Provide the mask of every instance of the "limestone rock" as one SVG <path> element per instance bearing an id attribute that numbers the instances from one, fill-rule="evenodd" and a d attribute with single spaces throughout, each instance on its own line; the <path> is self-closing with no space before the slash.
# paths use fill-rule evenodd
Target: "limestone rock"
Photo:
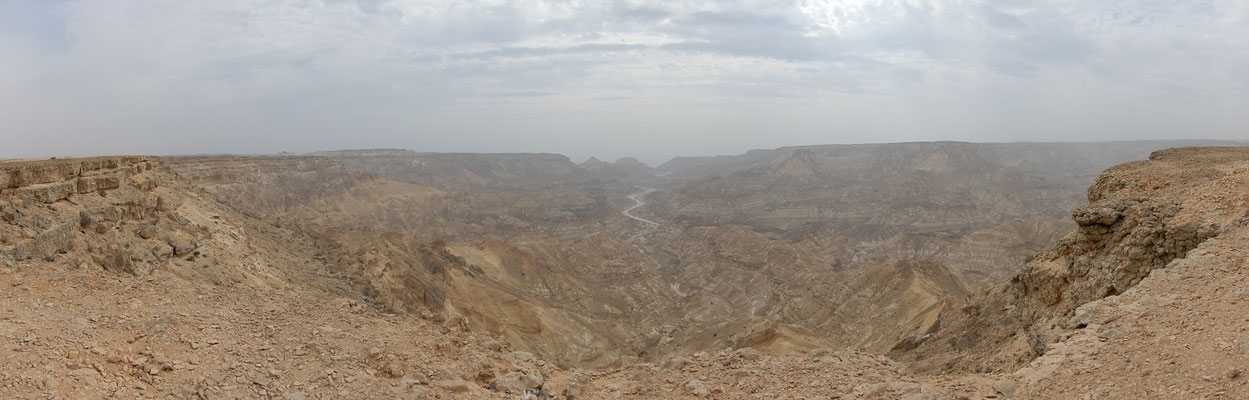
<path id="1" fill-rule="evenodd" d="M 699 397 L 706 397 L 711 394 L 707 387 L 705 383 L 700 380 L 694 379 L 688 381 L 683 385 L 684 389 L 690 394 Z"/>
<path id="2" fill-rule="evenodd" d="M 1010 380 L 1000 380 L 994 383 L 994 389 L 1000 394 L 1005 397 L 1009 398 L 1014 396 L 1016 389 L 1016 385 L 1014 381 Z"/>
<path id="3" fill-rule="evenodd" d="M 144 239 L 149 239 L 155 236 L 157 229 L 155 225 L 144 225 L 139 228 L 137 232 L 138 236 Z"/>
<path id="4" fill-rule="evenodd" d="M 445 390 L 455 393 L 462 393 L 467 392 L 473 387 L 470 383 L 466 381 L 458 379 L 451 380 L 443 380 L 438 382 L 437 386 Z"/>

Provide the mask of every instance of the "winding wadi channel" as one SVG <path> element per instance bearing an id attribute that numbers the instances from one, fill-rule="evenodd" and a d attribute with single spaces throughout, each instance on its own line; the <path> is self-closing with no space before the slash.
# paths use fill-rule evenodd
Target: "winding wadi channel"
<path id="1" fill-rule="evenodd" d="M 635 204 L 623 210 L 622 214 L 631 219 L 645 223 L 658 226 L 661 225 L 657 222 L 637 216 L 632 214 L 632 211 L 648 203 L 642 198 L 657 190 L 653 188 L 642 187 L 638 186 L 641 191 L 626 196 L 630 199 L 633 200 Z"/>

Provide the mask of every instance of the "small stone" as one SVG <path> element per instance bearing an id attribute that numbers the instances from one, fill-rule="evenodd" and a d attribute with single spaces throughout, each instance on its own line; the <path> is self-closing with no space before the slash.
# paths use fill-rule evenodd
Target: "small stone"
<path id="1" fill-rule="evenodd" d="M 528 362 L 533 361 L 534 357 L 532 353 L 521 351 L 514 351 L 508 355 L 508 358 L 514 362 Z"/>
<path id="2" fill-rule="evenodd" d="M 303 392 L 289 392 L 284 394 L 284 398 L 287 400 L 306 400 L 307 395 Z"/>
<path id="3" fill-rule="evenodd" d="M 740 348 L 734 352 L 743 359 L 749 361 L 755 361 L 761 359 L 762 353 L 757 350 L 753 348 L 745 347 L 747 348 Z"/>
<path id="4" fill-rule="evenodd" d="M 187 239 L 177 239 L 173 240 L 170 240 L 169 244 L 173 248 L 174 256 L 179 257 L 183 257 L 189 255 L 198 248 L 198 244 L 195 241 Z"/>
<path id="5" fill-rule="evenodd" d="M 457 393 L 467 392 L 471 387 L 469 383 L 463 380 L 456 379 L 454 380 L 444 380 L 439 382 L 438 385 L 441 388 L 445 390 Z"/>
<path id="6" fill-rule="evenodd" d="M 705 397 L 710 395 L 710 392 L 706 386 L 702 381 L 695 379 L 687 381 L 684 385 L 684 388 L 691 394 L 698 397 Z"/>
<path id="7" fill-rule="evenodd" d="M 564 398 L 570 400 L 575 400 L 580 398 L 581 393 L 582 389 L 578 382 L 574 381 L 568 384 L 563 391 Z"/>
<path id="8" fill-rule="evenodd" d="M 663 367 L 675 370 L 679 370 L 683 368 L 687 364 L 688 360 L 682 357 L 674 357 L 667 360 L 663 363 Z"/>
<path id="9" fill-rule="evenodd" d="M 100 375 L 100 372 L 96 372 L 95 370 L 89 369 L 89 367 L 80 367 L 80 369 L 70 371 L 70 376 L 75 377 L 73 378 L 82 382 L 95 382 L 95 377 Z"/>
<path id="10" fill-rule="evenodd" d="M 1012 397 L 1016 389 L 1016 385 L 1014 381 L 1008 380 L 1001 380 L 994 383 L 994 388 L 996 392 L 1006 397 Z"/>

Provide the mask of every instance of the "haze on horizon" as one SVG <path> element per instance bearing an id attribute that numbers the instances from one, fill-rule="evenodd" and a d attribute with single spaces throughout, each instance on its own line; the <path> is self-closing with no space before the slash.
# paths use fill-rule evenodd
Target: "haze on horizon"
<path id="1" fill-rule="evenodd" d="M 674 155 L 709 155 L 804 144 L 948 140 L 1003 142 L 1205 138 L 1249 139 L 1249 3 L 1241 1 L 925 1 L 921 0 L 779 1 L 469 1 L 341 0 L 295 1 L 9 0 L 0 9 L 0 158 L 127 153 L 171 154 L 304 152 L 335 149 L 393 147 L 427 151 L 504 152 L 558 152 L 577 159 L 634 156 L 653 164 Z"/>

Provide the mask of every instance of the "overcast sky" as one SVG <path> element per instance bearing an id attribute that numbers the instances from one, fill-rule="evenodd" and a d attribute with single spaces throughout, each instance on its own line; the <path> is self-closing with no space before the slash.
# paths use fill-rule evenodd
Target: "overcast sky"
<path id="1" fill-rule="evenodd" d="M 641 0 L 637 1 L 215 0 L 0 0 L 0 158 L 117 153 L 263 153 L 351 148 L 398 147 L 421 151 L 558 152 L 578 158 L 636 156 L 652 163 L 668 156 L 732 153 L 787 145 L 928 140 L 1007 141 L 1110 140 L 1144 138 L 1249 139 L 1249 2 L 1212 0 L 924 1 L 920 0 L 760 1 Z"/>

